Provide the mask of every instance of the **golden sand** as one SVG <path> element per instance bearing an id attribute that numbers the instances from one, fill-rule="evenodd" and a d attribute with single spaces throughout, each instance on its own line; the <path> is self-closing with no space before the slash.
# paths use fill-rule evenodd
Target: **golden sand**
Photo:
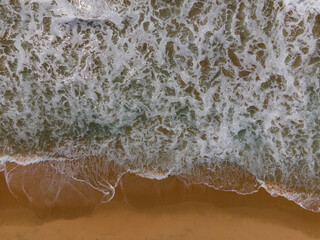
<path id="1" fill-rule="evenodd" d="M 70 240 L 77 239 L 89 240 L 140 239 L 181 239 L 185 240 L 204 239 L 282 239 L 320 239 L 320 214 L 313 213 L 305 210 L 283 198 L 273 198 L 262 190 L 255 194 L 243 196 L 230 192 L 217 191 L 201 186 L 194 186 L 186 192 L 177 179 L 173 178 L 162 181 L 152 180 L 152 181 L 129 175 L 126 181 L 133 184 L 124 186 L 124 190 L 130 187 L 130 191 L 117 195 L 115 199 L 107 204 L 100 205 L 98 209 L 91 214 L 71 219 L 60 218 L 43 220 L 37 218 L 29 208 L 24 207 L 14 200 L 6 187 L 3 176 L 1 177 L 0 220 L 0 239 L 7 240 L 15 239 L 19 240 L 58 239 Z M 180 198 L 181 194 L 185 195 L 184 202 Z M 142 192 L 147 192 L 141 197 Z M 163 193 L 167 194 L 164 198 Z"/>

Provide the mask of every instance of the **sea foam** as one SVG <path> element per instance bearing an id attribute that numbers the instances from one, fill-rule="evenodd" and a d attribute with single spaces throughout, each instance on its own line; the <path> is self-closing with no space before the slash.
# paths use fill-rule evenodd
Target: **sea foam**
<path id="1" fill-rule="evenodd" d="M 273 193 L 277 186 L 283 190 L 276 192 L 290 199 L 288 193 L 306 193 L 317 198 L 320 184 L 319 161 L 319 127 L 320 22 L 318 1 L 236 1 L 230 0 L 218 1 L 113 1 L 95 0 L 11 1 L 3 0 L 0 6 L 0 149 L 5 157 L 0 158 L 1 169 L 6 169 L 6 164 L 21 164 L 26 166 L 46 161 L 56 171 L 71 178 L 74 185 L 82 181 L 108 196 L 113 196 L 115 187 L 124 173 L 129 172 L 149 178 L 160 179 L 172 175 L 188 176 L 187 179 L 219 189 L 243 193 L 253 193 L 261 186 Z M 122 170 L 109 179 L 109 168 L 113 164 Z M 310 208 L 307 203 L 302 206 L 319 212 L 320 202 Z M 301 203 L 298 197 L 291 197 L 295 201 Z"/>

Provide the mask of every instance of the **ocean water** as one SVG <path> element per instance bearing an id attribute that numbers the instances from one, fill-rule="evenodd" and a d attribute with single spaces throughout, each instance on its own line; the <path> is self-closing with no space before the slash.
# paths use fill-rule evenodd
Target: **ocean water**
<path id="1" fill-rule="evenodd" d="M 203 184 L 218 189 L 246 194 L 256 192 L 261 186 L 274 196 L 283 196 L 309 210 L 320 212 L 320 2 L 291 0 L 167 0 L 155 1 L 135 0 L 0 0 L 0 169 L 4 171 L 9 188 L 14 193 L 16 184 L 23 186 L 23 178 L 19 174 L 40 176 L 36 169 L 47 172 L 41 178 L 42 193 L 58 191 L 59 187 L 70 180 L 85 183 L 102 193 L 106 202 L 113 198 L 114 190 L 124 173 L 129 172 L 152 179 L 161 179 L 171 175 L 179 175 L 188 184 Z M 24 189 L 25 195 L 31 202 L 35 193 Z M 18 165 L 23 165 L 27 171 L 15 171 Z M 56 178 L 57 173 L 64 177 Z"/>

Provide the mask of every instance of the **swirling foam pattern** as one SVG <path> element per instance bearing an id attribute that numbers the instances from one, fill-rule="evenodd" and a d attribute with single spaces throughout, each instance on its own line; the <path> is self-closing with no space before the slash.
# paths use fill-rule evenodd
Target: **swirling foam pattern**
<path id="1" fill-rule="evenodd" d="M 163 0 L 159 1 L 101 0 L 1 0 L 0 7 L 0 148 L 3 152 L 2 165 L 12 162 L 28 165 L 32 162 L 52 161 L 51 167 L 90 184 L 104 193 L 113 187 L 99 183 L 92 177 L 101 174 L 102 168 L 115 164 L 124 171 L 131 171 L 150 178 L 161 178 L 168 175 L 185 174 L 192 176 L 193 181 L 222 189 L 250 193 L 262 186 L 275 195 L 282 195 L 313 211 L 320 211 L 320 118 L 319 82 L 320 78 L 320 18 L 318 1 L 260 0 Z M 242 180 L 245 171 L 252 184 Z M 235 166 L 242 174 L 233 173 Z"/>

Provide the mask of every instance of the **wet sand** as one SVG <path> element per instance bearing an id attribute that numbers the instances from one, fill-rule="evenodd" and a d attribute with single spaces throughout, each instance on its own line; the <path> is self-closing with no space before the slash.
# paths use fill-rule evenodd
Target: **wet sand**
<path id="1" fill-rule="evenodd" d="M 157 181 L 150 182 L 136 178 L 136 191 L 149 190 L 144 199 L 135 197 L 131 193 L 119 194 L 110 203 L 101 205 L 91 214 L 71 219 L 65 219 L 61 218 L 42 220 L 36 217 L 30 209 L 23 206 L 12 198 L 1 176 L 0 221 L 0 239 L 7 240 L 15 239 L 20 240 L 55 239 L 82 239 L 86 240 L 119 239 L 231 239 L 320 239 L 320 215 L 304 210 L 293 203 L 281 198 L 273 198 L 261 189 L 257 194 L 243 196 L 230 192 L 217 191 L 201 186 L 194 186 L 188 192 L 185 201 L 176 198 L 181 195 L 181 189 L 173 188 L 170 195 L 160 201 L 149 188 L 155 184 L 161 187 L 169 185 L 169 182 Z M 130 183 L 134 180 L 134 176 L 129 176 Z"/>

